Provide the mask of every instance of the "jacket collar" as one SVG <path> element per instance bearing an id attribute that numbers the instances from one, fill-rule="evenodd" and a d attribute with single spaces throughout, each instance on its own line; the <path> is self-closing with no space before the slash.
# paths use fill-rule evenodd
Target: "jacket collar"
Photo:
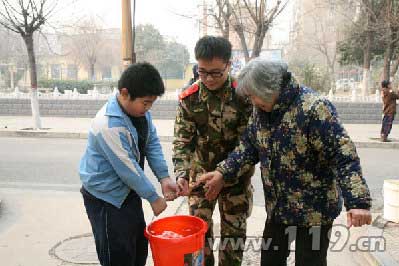
<path id="1" fill-rule="evenodd" d="M 105 114 L 106 116 L 110 116 L 119 117 L 123 119 L 133 137 L 134 143 L 135 143 L 134 147 L 134 151 L 137 156 L 137 158 L 140 158 L 140 154 L 138 146 L 138 136 L 136 128 L 133 126 L 132 122 L 129 117 L 125 114 L 118 102 L 117 97 L 120 94 L 118 93 L 115 95 L 111 96 L 111 97 L 108 101 Z M 149 129 L 148 127 L 149 133 L 147 136 L 146 142 L 148 141 L 150 134 L 150 125 L 149 127 L 150 119 L 150 115 L 148 111 L 145 114 L 146 120 L 147 118 Z"/>
<path id="2" fill-rule="evenodd" d="M 118 93 L 115 95 L 111 96 L 106 107 L 106 110 L 105 115 L 110 116 L 122 117 L 125 115 L 123 111 L 118 102 L 117 97 L 120 94 Z"/>
<path id="3" fill-rule="evenodd" d="M 300 87 L 295 85 L 290 84 L 290 85 L 285 88 L 282 89 L 276 103 L 273 107 L 272 113 L 276 112 L 281 113 L 285 113 L 288 109 L 291 104 L 292 104 L 299 94 L 300 90 Z"/>
<path id="4" fill-rule="evenodd" d="M 234 88 L 233 87 L 232 89 L 234 80 L 229 76 L 222 88 L 218 89 L 216 92 L 212 92 L 205 86 L 203 82 L 199 82 L 200 87 L 199 92 L 199 97 L 201 101 L 207 101 L 210 95 L 214 95 L 222 99 L 226 102 L 231 101 L 233 98 L 233 92 Z"/>
<path id="5" fill-rule="evenodd" d="M 256 111 L 258 115 L 260 124 L 264 126 L 272 124 L 273 125 L 280 122 L 284 115 L 289 109 L 292 104 L 299 95 L 301 90 L 299 86 L 290 84 L 288 87 L 282 89 L 280 93 L 279 97 L 271 112 L 266 112 L 258 108 Z"/>

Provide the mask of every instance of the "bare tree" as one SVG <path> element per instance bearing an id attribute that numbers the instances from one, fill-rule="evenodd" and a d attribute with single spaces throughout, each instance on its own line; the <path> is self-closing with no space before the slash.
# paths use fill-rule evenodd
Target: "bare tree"
<path id="1" fill-rule="evenodd" d="M 231 20 L 232 13 L 231 9 L 230 2 L 229 0 L 215 0 L 216 5 L 216 9 L 210 8 L 212 9 L 208 9 L 207 13 L 213 18 L 216 23 L 216 28 L 219 29 L 222 34 L 223 38 L 229 39 L 230 33 L 230 25 L 229 21 Z"/>
<path id="2" fill-rule="evenodd" d="M 261 51 L 266 34 L 275 19 L 284 9 L 288 3 L 288 0 L 283 4 L 281 0 L 277 0 L 275 4 L 271 8 L 267 8 L 268 0 L 215 0 L 215 5 L 217 8 L 210 10 L 210 14 L 215 20 L 217 24 L 224 36 L 228 36 L 228 32 L 230 31 L 230 27 L 234 30 L 240 40 L 241 45 L 246 61 L 259 56 Z M 252 51 L 251 56 L 249 53 L 251 43 L 252 45 Z"/>
<path id="3" fill-rule="evenodd" d="M 37 94 L 37 79 L 36 60 L 34 50 L 34 33 L 38 31 L 44 25 L 55 9 L 58 1 L 42 0 L 20 0 L 16 1 L 0 0 L 1 9 L 0 10 L 0 25 L 20 35 L 23 39 L 27 49 L 30 73 L 31 89 L 31 99 L 32 113 L 34 121 L 34 128 L 41 129 L 41 124 Z"/>
<path id="4" fill-rule="evenodd" d="M 337 57 L 336 46 L 337 32 L 334 26 L 334 29 L 330 28 L 331 24 L 329 26 L 329 21 L 325 20 L 321 20 L 317 17 L 313 16 L 314 32 L 313 38 L 309 38 L 310 41 L 305 44 L 317 51 L 324 57 L 326 65 L 326 69 L 328 73 L 329 80 L 332 88 L 335 88 L 335 82 L 331 82 L 335 80 L 335 66 Z"/>
<path id="5" fill-rule="evenodd" d="M 379 42 L 379 37 L 376 35 L 380 33 L 381 27 L 381 10 L 383 10 L 384 1 L 368 0 L 357 0 L 352 2 L 354 2 L 357 10 L 355 15 L 347 18 L 348 26 L 345 35 L 345 39 L 341 40 L 339 47 L 340 53 L 340 62 L 345 64 L 352 63 L 361 64 L 363 68 L 362 93 L 363 95 L 367 95 L 369 91 L 371 73 L 370 71 L 372 59 L 376 57 L 376 55 L 380 53 L 381 44 Z M 345 5 L 347 1 L 345 0 L 339 0 L 340 5 Z"/>
<path id="6" fill-rule="evenodd" d="M 104 30 L 100 24 L 94 17 L 87 19 L 80 22 L 76 25 L 71 28 L 71 32 L 66 36 L 69 40 L 68 51 L 80 64 L 84 65 L 88 72 L 88 80 L 96 80 L 96 67 L 98 62 L 99 56 L 105 43 L 104 38 Z"/>
<path id="7" fill-rule="evenodd" d="M 360 48 L 362 52 L 363 64 L 363 93 L 367 94 L 370 81 L 370 68 L 372 59 L 382 55 L 384 65 L 381 79 L 388 79 L 395 75 L 399 62 L 398 54 L 399 34 L 399 1 L 395 0 L 357 0 L 359 8 L 359 15 L 357 19 L 353 20 L 353 26 L 347 37 L 356 41 L 351 41 L 354 47 Z M 392 68 L 391 67 L 392 61 L 396 61 Z"/>
<path id="8" fill-rule="evenodd" d="M 21 70 L 22 68 L 18 69 L 18 68 L 27 64 L 27 59 L 24 52 L 26 49 L 24 44 L 20 36 L 13 32 L 7 29 L 0 28 L 0 38 L 2 44 L 0 47 L 0 72 L 3 72 L 2 78 L 5 83 L 6 87 L 14 88 L 19 79 L 23 78 L 23 73 Z M 19 71 L 17 76 L 17 70 Z"/>
<path id="9" fill-rule="evenodd" d="M 398 46 L 399 38 L 399 1 L 395 0 L 385 0 L 384 3 L 382 19 L 382 24 L 381 28 L 383 34 L 382 39 L 385 44 L 384 62 L 383 79 L 387 81 L 390 77 L 391 71 L 391 63 L 395 54 L 395 50 Z"/>
<path id="10" fill-rule="evenodd" d="M 367 94 L 370 81 L 370 71 L 371 61 L 374 56 L 373 50 L 373 42 L 378 44 L 378 46 L 383 47 L 384 59 L 384 64 L 383 79 L 389 79 L 390 71 L 390 66 L 394 53 L 395 46 L 397 45 L 398 40 L 398 21 L 397 1 L 385 0 L 381 1 L 371 0 L 360 0 L 361 16 L 364 19 L 357 20 L 357 32 L 363 35 L 363 41 L 359 44 L 363 51 L 363 94 Z M 394 2 L 396 2 L 396 8 L 394 8 Z"/>

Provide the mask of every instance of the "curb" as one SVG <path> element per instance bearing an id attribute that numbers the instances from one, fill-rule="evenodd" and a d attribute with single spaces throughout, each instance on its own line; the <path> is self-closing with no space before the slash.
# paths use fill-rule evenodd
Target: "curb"
<path id="1" fill-rule="evenodd" d="M 391 256 L 387 254 L 382 252 L 378 252 L 374 251 L 374 252 L 367 251 L 365 252 L 361 252 L 362 255 L 361 255 L 367 263 L 367 266 L 397 266 L 399 265 Z"/>
<path id="2" fill-rule="evenodd" d="M 44 131 L 22 130 L 17 130 L 13 131 L 9 130 L 11 131 L 0 131 L 0 137 L 19 137 L 40 138 L 61 138 L 82 139 L 86 139 L 88 135 L 88 133 L 83 133 L 75 132 L 77 133 L 69 132 L 54 132 Z"/>
<path id="3" fill-rule="evenodd" d="M 368 141 L 370 142 L 364 141 L 354 141 L 356 147 L 359 148 L 375 148 L 394 149 L 399 149 L 399 143 L 397 142 L 386 142 Z"/>
<path id="4" fill-rule="evenodd" d="M 376 252 L 363 252 L 363 257 L 368 263 L 368 265 L 366 266 L 398 266 L 399 264 L 390 256 L 382 253 Z"/>
<path id="5" fill-rule="evenodd" d="M 0 137 L 15 137 L 38 138 L 55 138 L 78 139 L 87 139 L 89 133 L 85 132 L 56 132 L 46 131 L 24 130 L 0 130 Z M 386 142 L 384 143 L 376 141 L 354 141 L 357 148 L 372 148 L 395 149 L 399 149 L 399 142 Z M 173 136 L 159 136 L 160 142 L 172 142 L 174 138 Z"/>
<path id="6" fill-rule="evenodd" d="M 374 213 L 373 216 L 374 218 L 371 226 L 369 226 L 363 230 L 365 236 L 369 237 L 369 244 L 373 242 L 373 238 L 378 237 L 383 237 L 384 241 L 383 248 L 379 250 L 371 250 L 360 252 L 361 254 L 360 256 L 366 261 L 368 266 L 399 266 L 399 264 L 390 253 L 386 251 L 387 246 L 386 239 L 384 236 L 385 225 L 387 221 L 378 219 L 381 217 L 381 213 Z M 370 248 L 370 246 L 367 247 Z"/>
<path id="7" fill-rule="evenodd" d="M 0 131 L 0 137 L 15 137 L 36 138 L 56 138 L 77 139 L 87 139 L 88 135 L 88 133 L 84 132 L 57 132 L 45 131 L 23 130 L 9 130 L 5 131 Z M 159 136 L 160 141 L 163 142 L 172 142 L 173 140 L 173 136 Z"/>

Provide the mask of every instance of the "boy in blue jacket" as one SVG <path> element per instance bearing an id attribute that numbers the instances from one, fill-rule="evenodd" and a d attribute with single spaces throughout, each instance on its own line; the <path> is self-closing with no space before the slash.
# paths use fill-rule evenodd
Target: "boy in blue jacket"
<path id="1" fill-rule="evenodd" d="M 119 93 L 111 97 L 108 101 L 100 110 L 92 122 L 89 134 L 87 148 L 81 161 L 79 170 L 82 183 L 81 191 L 88 218 L 91 224 L 99 260 L 102 266 L 122 266 L 145 265 L 148 252 L 148 243 L 144 235 L 145 223 L 141 198 L 148 200 L 155 215 L 159 215 L 167 207 L 165 199 L 172 200 L 176 198 L 177 194 L 175 182 L 170 178 L 159 140 L 154 126 L 149 111 L 156 99 L 164 93 L 164 86 L 159 72 L 151 65 L 147 63 L 137 63 L 128 67 L 122 74 L 118 84 Z M 165 198 L 159 196 L 154 187 L 144 173 L 144 159 L 147 159 L 149 166 L 161 184 L 163 194 Z"/>

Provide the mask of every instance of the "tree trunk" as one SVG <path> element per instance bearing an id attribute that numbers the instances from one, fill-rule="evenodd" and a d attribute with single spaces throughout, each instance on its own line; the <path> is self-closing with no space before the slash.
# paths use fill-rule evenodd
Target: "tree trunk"
<path id="1" fill-rule="evenodd" d="M 90 63 L 90 67 L 89 74 L 90 75 L 89 79 L 93 81 L 95 81 L 96 77 L 95 76 L 95 65 L 94 63 Z"/>
<path id="2" fill-rule="evenodd" d="M 259 29 L 256 31 L 254 44 L 252 53 L 251 58 L 254 58 L 259 57 L 260 53 L 262 49 L 265 36 L 268 29 L 268 27 L 264 25 L 260 26 L 259 24 Z"/>
<path id="3" fill-rule="evenodd" d="M 393 53 L 393 45 L 391 41 L 392 40 L 389 40 L 387 46 L 385 50 L 384 57 L 384 63 L 383 76 L 383 80 L 389 80 L 390 74 L 390 66 Z"/>
<path id="4" fill-rule="evenodd" d="M 371 32 L 367 32 L 366 44 L 364 48 L 363 49 L 364 56 L 363 63 L 363 73 L 362 92 L 362 96 L 365 96 L 369 94 L 369 89 L 370 75 L 371 53 L 370 49 L 371 45 Z"/>
<path id="5" fill-rule="evenodd" d="M 333 89 L 335 92 L 335 64 L 333 63 L 329 63 L 328 66 L 328 77 L 329 81 L 330 89 Z"/>
<path id="6" fill-rule="evenodd" d="M 37 76 L 36 63 L 34 51 L 33 34 L 29 34 L 31 35 L 27 35 L 23 36 L 23 37 L 27 50 L 29 61 L 30 78 L 31 82 L 31 103 L 32 115 L 34 122 L 34 126 L 32 126 L 36 129 L 38 129 L 42 128 L 41 123 L 38 98 L 37 89 Z"/>
<path id="7" fill-rule="evenodd" d="M 244 32 L 242 28 L 242 26 L 238 25 L 236 26 L 234 26 L 234 28 L 236 32 L 239 37 L 241 45 L 241 47 L 244 53 L 245 61 L 246 62 L 248 62 L 250 58 L 249 55 L 249 53 L 245 38 Z"/>
<path id="8" fill-rule="evenodd" d="M 394 65 L 392 66 L 390 75 L 393 79 L 396 74 L 398 70 L 399 66 L 399 54 L 398 57 L 395 61 Z"/>
<path id="9" fill-rule="evenodd" d="M 228 40 L 229 40 L 230 26 L 228 21 L 226 20 L 225 19 L 223 33 L 223 37 Z"/>

